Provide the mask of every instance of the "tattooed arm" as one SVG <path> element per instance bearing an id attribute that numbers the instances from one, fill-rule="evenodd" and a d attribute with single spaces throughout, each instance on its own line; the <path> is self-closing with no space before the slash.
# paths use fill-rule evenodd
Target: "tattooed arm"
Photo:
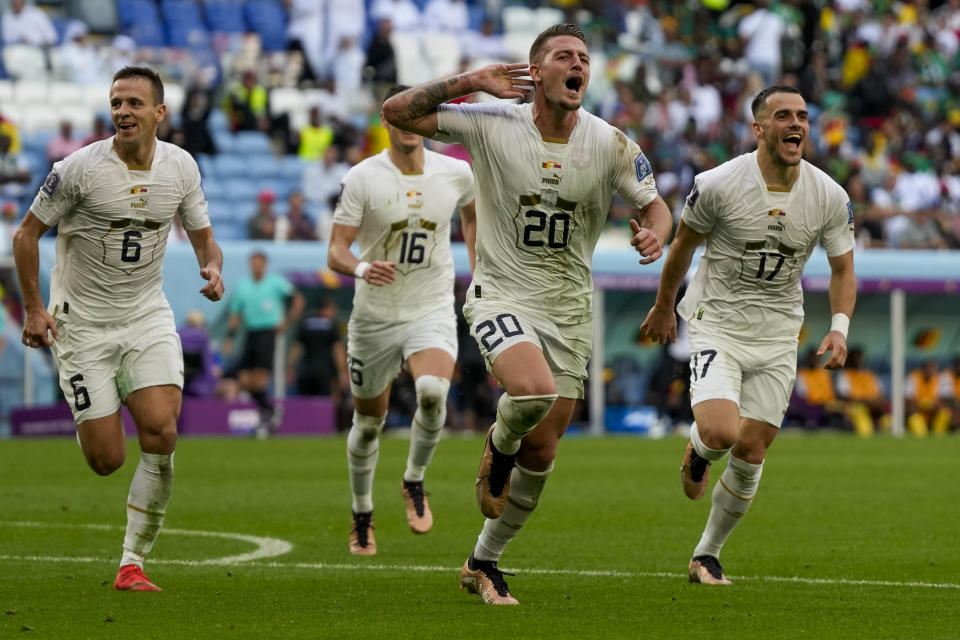
<path id="1" fill-rule="evenodd" d="M 500 98 L 520 98 L 533 87 L 533 82 L 528 76 L 528 69 L 525 63 L 489 65 L 480 69 L 438 80 L 425 83 L 406 90 L 385 101 L 382 107 L 382 115 L 387 122 L 401 129 L 428 137 L 435 135 L 438 129 L 437 112 L 438 106 L 444 102 L 476 92 L 483 91 Z"/>

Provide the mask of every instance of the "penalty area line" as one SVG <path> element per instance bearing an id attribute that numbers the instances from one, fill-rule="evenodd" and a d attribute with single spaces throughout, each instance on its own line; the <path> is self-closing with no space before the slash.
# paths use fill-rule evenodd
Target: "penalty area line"
<path id="1" fill-rule="evenodd" d="M 226 562 L 219 560 L 215 565 L 245 568 L 294 569 L 317 571 L 358 571 L 381 572 L 447 573 L 455 573 L 461 568 L 435 565 L 376 564 L 242 561 Z M 776 576 L 729 576 L 733 581 L 790 583 L 810 585 L 855 586 L 960 590 L 960 583 L 934 583 L 918 581 L 900 581 L 832 578 L 816 578 Z M 629 578 L 686 579 L 686 574 L 666 572 L 648 572 L 638 571 L 525 568 L 511 568 L 519 574 L 546 575 L 566 575 L 584 577 L 615 578 Z M 103 563 L 116 563 L 116 558 L 25 555 L 0 555 L 0 561 Z M 149 564 L 200 567 L 208 567 L 215 563 L 206 560 L 166 559 L 151 559 Z"/>

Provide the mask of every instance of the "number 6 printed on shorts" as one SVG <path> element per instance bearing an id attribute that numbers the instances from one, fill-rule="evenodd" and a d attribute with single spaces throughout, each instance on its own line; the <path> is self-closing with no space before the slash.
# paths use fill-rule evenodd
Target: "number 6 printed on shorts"
<path id="1" fill-rule="evenodd" d="M 692 379 L 695 381 L 704 378 L 707 374 L 709 366 L 715 358 L 717 354 L 717 351 L 712 349 L 708 349 L 693 354 L 691 370 Z M 698 371 L 701 356 L 705 359 L 702 365 L 702 370 Z"/>

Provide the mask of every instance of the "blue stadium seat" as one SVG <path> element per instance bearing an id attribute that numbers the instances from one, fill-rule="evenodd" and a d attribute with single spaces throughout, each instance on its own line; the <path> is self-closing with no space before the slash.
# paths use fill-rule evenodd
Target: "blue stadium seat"
<path id="1" fill-rule="evenodd" d="M 211 134 L 219 154 L 229 154 L 234 152 L 235 146 L 234 135 L 229 130 L 221 131 L 211 129 Z"/>
<path id="2" fill-rule="evenodd" d="M 170 46 L 178 48 L 205 46 L 209 40 L 204 21 L 197 3 L 192 0 L 161 0 L 161 13 L 166 30 L 167 39 Z"/>
<path id="3" fill-rule="evenodd" d="M 121 31 L 135 40 L 140 47 L 163 47 L 166 43 L 163 26 L 155 3 L 151 0 L 118 0 L 117 5 L 118 20 Z"/>
<path id="4" fill-rule="evenodd" d="M 259 154 L 248 156 L 246 159 L 248 174 L 251 178 L 257 179 L 268 178 L 276 178 L 282 174 L 282 165 L 270 154 Z"/>
<path id="5" fill-rule="evenodd" d="M 198 154 L 197 160 L 200 171 L 204 179 L 204 182 L 215 173 L 214 158 L 213 156 L 206 154 Z"/>
<path id="6" fill-rule="evenodd" d="M 214 32 L 229 33 L 243 33 L 247 31 L 247 25 L 243 15 L 242 3 L 235 0 L 204 0 L 204 11 L 209 29 Z"/>
<path id="7" fill-rule="evenodd" d="M 287 180 L 300 182 L 306 165 L 297 155 L 286 155 L 281 158 L 282 170 L 282 174 Z"/>
<path id="8" fill-rule="evenodd" d="M 214 225 L 214 234 L 218 241 L 242 240 L 247 239 L 247 234 L 246 219 L 241 220 L 221 220 L 218 224 Z"/>
<path id="9" fill-rule="evenodd" d="M 244 5 L 244 14 L 247 22 L 260 36 L 262 47 L 265 51 L 281 51 L 285 49 L 286 41 L 286 14 L 282 4 L 273 0 L 248 0 Z"/>
<path id="10" fill-rule="evenodd" d="M 220 153 L 214 160 L 214 174 L 217 179 L 224 180 L 234 178 L 242 178 L 247 176 L 248 172 L 246 160 L 244 157 L 230 153 Z"/>
<path id="11" fill-rule="evenodd" d="M 244 178 L 231 178 L 222 182 L 223 186 L 223 197 L 228 198 L 239 205 L 247 202 L 252 203 L 255 207 L 256 198 L 259 192 L 259 185 L 254 181 Z"/>
<path id="12" fill-rule="evenodd" d="M 233 151 L 239 153 L 246 154 L 261 154 L 272 153 L 272 148 L 268 134 L 258 131 L 239 131 L 234 136 L 234 142 Z"/>
<path id="13" fill-rule="evenodd" d="M 226 113 L 221 109 L 217 108 L 212 110 L 208 119 L 208 127 L 211 133 L 229 133 L 229 122 Z"/>

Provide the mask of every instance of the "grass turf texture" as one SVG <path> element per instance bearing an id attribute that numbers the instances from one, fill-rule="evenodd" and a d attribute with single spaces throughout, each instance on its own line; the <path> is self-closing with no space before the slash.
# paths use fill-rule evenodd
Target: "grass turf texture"
<path id="1" fill-rule="evenodd" d="M 101 479 L 88 470 L 73 439 L 0 441 L 0 638 L 437 638 L 460 637 L 543 638 L 956 638 L 960 633 L 960 554 L 956 549 L 958 491 L 954 477 L 960 438 L 860 440 L 840 435 L 785 435 L 771 448 L 756 503 L 724 549 L 722 560 L 733 587 L 713 588 L 688 583 L 684 570 L 707 517 L 709 499 L 692 502 L 682 496 L 678 471 L 684 441 L 567 437 L 538 511 L 504 555 L 503 568 L 518 573 L 508 581 L 520 607 L 494 608 L 458 589 L 459 568 L 471 550 L 482 522 L 473 497 L 474 474 L 482 446 L 481 437 L 444 439 L 426 478 L 437 525 L 427 536 L 414 536 L 406 526 L 400 488 L 408 441 L 384 437 L 375 485 L 377 556 L 357 559 L 347 552 L 350 506 L 343 438 L 251 440 L 184 438 L 177 444 L 176 483 L 165 526 L 169 530 L 228 532 L 279 538 L 293 544 L 292 552 L 272 558 L 225 566 L 199 562 L 253 551 L 255 545 L 239 540 L 162 532 L 145 569 L 163 593 L 121 593 L 111 590 L 123 536 L 125 498 L 138 455 L 133 443 L 125 467 L 111 477 Z"/>

